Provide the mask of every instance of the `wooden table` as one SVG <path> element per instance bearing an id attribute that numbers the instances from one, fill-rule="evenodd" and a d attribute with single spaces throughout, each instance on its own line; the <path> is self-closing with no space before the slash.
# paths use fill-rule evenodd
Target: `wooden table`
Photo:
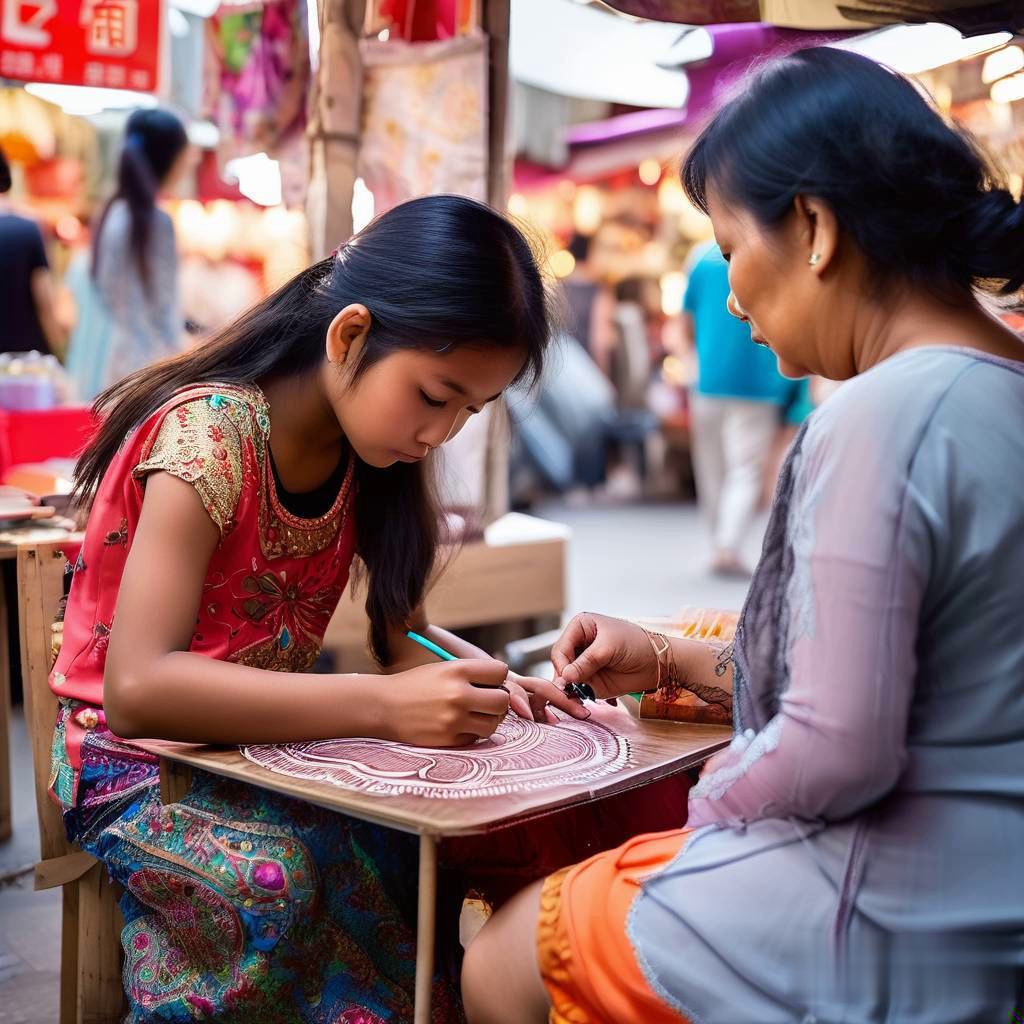
<path id="1" fill-rule="evenodd" d="M 443 838 L 483 834 L 634 789 L 697 765 L 730 741 L 732 731 L 725 727 L 640 720 L 635 717 L 636 702 L 626 698 L 629 709 L 594 705 L 594 715 L 630 740 L 630 758 L 626 767 L 607 777 L 587 783 L 474 799 L 431 799 L 413 795 L 382 796 L 274 773 L 245 759 L 238 749 L 144 740 L 133 742 L 161 758 L 161 792 L 166 803 L 179 799 L 187 792 L 193 768 L 256 786 L 420 837 L 416 975 L 414 1024 L 427 1024 L 430 1018 L 431 986 L 434 968 L 437 865 L 437 844 Z"/>
<path id="2" fill-rule="evenodd" d="M 4 579 L 0 575 L 0 842 L 11 836 L 12 824 L 10 763 L 10 653 L 8 640 L 9 616 Z M 58 525 L 30 525 L 0 530 L 0 572 L 5 572 L 4 564 L 16 561 L 18 544 L 60 540 L 70 538 L 78 540 L 80 536 L 67 527 L 67 520 L 60 520 Z"/>

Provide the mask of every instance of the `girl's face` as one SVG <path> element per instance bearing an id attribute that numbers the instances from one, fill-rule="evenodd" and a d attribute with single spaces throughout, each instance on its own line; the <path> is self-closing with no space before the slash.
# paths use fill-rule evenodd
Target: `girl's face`
<path id="1" fill-rule="evenodd" d="M 330 360 L 325 370 L 328 398 L 344 434 L 358 456 L 368 464 L 382 469 L 397 462 L 417 462 L 460 431 L 467 419 L 498 398 L 522 370 L 526 355 L 519 349 L 460 347 L 447 354 L 411 349 L 400 350 L 379 360 L 352 383 L 342 365 L 360 357 L 362 340 L 358 337 L 339 358 L 332 358 L 330 335 L 327 348 Z"/>

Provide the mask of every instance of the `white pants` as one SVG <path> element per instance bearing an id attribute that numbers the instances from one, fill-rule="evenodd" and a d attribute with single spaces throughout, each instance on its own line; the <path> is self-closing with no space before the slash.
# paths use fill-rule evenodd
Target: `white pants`
<path id="1" fill-rule="evenodd" d="M 780 408 L 773 403 L 714 397 L 691 392 L 691 432 L 698 501 L 716 550 L 737 552 L 758 508 L 767 464 L 780 423 Z"/>

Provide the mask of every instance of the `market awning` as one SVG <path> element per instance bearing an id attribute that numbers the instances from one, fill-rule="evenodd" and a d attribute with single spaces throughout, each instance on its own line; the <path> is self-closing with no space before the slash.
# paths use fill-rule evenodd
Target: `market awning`
<path id="1" fill-rule="evenodd" d="M 639 18 L 693 25 L 763 21 L 781 27 L 809 30 L 848 29 L 891 24 L 939 22 L 953 26 L 965 34 L 972 35 L 1002 31 L 1024 32 L 1024 4 L 1009 2 L 966 2 L 962 0 L 782 0 L 600 0 L 605 6 Z"/>
<path id="2" fill-rule="evenodd" d="M 610 11 L 580 5 L 569 0 L 516 0 L 511 4 L 510 67 L 514 80 L 564 96 L 592 99 L 641 107 L 680 108 L 687 102 L 688 88 L 686 74 L 665 59 L 684 31 L 677 25 L 629 21 Z"/>

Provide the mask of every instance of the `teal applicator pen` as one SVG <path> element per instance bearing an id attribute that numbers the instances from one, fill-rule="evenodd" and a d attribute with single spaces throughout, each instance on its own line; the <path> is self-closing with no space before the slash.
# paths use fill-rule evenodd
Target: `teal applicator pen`
<path id="1" fill-rule="evenodd" d="M 426 638 L 414 632 L 410 631 L 405 635 L 439 657 L 443 660 L 448 661 L 459 660 L 453 655 Z"/>
<path id="2" fill-rule="evenodd" d="M 426 638 L 412 631 L 408 631 L 406 636 L 426 649 L 446 661 L 458 660 L 455 656 Z M 581 701 L 585 699 L 596 700 L 594 692 L 587 683 L 580 684 L 567 684 L 564 691 L 570 696 Z"/>

